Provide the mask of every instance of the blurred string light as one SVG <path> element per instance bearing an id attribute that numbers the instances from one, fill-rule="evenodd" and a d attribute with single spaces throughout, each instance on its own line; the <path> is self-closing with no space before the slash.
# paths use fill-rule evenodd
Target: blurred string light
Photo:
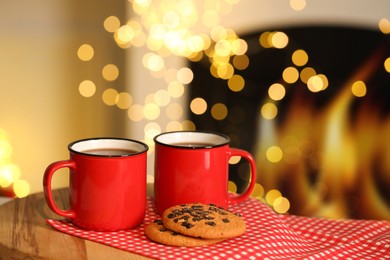
<path id="1" fill-rule="evenodd" d="M 27 181 L 21 179 L 21 168 L 16 164 L 12 163 L 11 156 L 12 158 L 12 147 L 7 133 L 4 129 L 0 128 L 0 189 L 12 189 L 13 193 L 20 198 L 27 196 L 30 192 L 30 186 Z"/>
<path id="2" fill-rule="evenodd" d="M 358 97 L 362 97 L 365 96 L 366 92 L 366 86 L 364 82 L 362 81 L 357 81 L 352 84 L 351 90 L 354 96 Z"/>
<path id="3" fill-rule="evenodd" d="M 386 59 L 384 63 L 385 70 L 390 73 L 390 57 Z"/>
<path id="4" fill-rule="evenodd" d="M 382 18 L 378 23 L 379 30 L 384 34 L 390 34 L 390 21 L 388 19 L 384 18 Z M 384 62 L 384 67 L 387 72 L 390 73 L 390 57 L 388 57 Z"/>
<path id="5" fill-rule="evenodd" d="M 383 18 L 378 22 L 378 26 L 380 30 L 383 34 L 390 34 L 390 21 L 388 19 L 384 18 Z"/>
<path id="6" fill-rule="evenodd" d="M 298 11 L 303 11 L 301 10 L 305 9 L 306 5 L 306 0 L 290 0 L 290 6 L 293 10 Z"/>

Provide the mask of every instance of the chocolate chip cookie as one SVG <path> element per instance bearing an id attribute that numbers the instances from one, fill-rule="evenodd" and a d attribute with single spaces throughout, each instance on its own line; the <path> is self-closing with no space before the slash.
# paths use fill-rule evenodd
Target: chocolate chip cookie
<path id="1" fill-rule="evenodd" d="M 181 246 L 190 247 L 203 246 L 212 244 L 225 240 L 223 239 L 205 239 L 193 237 L 185 236 L 174 231 L 167 229 L 163 224 L 161 220 L 156 220 L 146 225 L 145 230 L 145 235 L 151 240 L 165 245 L 174 246 Z"/>
<path id="2" fill-rule="evenodd" d="M 239 215 L 217 206 L 213 204 L 204 204 L 197 203 L 193 204 L 184 204 L 171 207 L 165 210 L 162 215 L 162 224 L 168 229 L 181 234 L 188 236 L 205 239 L 225 239 L 235 237 L 243 234 L 246 229 L 246 225 L 244 219 Z"/>

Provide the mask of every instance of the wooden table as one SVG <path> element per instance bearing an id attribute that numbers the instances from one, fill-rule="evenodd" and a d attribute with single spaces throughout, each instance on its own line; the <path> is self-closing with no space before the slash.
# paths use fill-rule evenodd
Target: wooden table
<path id="1" fill-rule="evenodd" d="M 148 258 L 130 253 L 100 244 L 65 234 L 55 230 L 51 226 L 46 223 L 45 219 L 49 218 L 54 219 L 61 219 L 47 207 L 43 193 L 37 193 L 21 199 L 15 199 L 0 206 L 0 259 L 70 259 L 74 260 L 89 259 L 115 259 L 144 260 Z M 53 191 L 54 199 L 59 207 L 65 208 L 69 205 L 67 188 Z"/>

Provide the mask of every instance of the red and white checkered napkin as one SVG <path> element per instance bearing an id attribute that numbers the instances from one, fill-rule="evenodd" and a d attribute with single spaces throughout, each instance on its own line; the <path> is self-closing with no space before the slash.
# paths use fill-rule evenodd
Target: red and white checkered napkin
<path id="1" fill-rule="evenodd" d="M 187 248 L 166 246 L 149 241 L 144 234 L 144 225 L 160 217 L 152 209 L 151 199 L 149 201 L 144 223 L 138 227 L 133 229 L 115 232 L 102 232 L 86 231 L 76 227 L 66 220 L 47 220 L 48 223 L 56 229 L 71 235 L 90 240 L 144 256 L 159 259 L 300 259 L 390 259 L 390 222 L 386 221 L 356 220 L 328 220 L 287 215 L 279 215 L 256 199 L 250 198 L 243 203 L 230 207 L 231 211 L 242 214 L 247 224 L 247 231 L 242 236 L 224 241 L 220 243 L 204 247 Z"/>

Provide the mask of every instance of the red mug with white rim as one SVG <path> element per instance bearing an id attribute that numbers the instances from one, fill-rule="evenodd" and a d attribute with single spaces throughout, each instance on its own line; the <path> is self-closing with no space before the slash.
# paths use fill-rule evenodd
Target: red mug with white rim
<path id="1" fill-rule="evenodd" d="M 99 231 L 114 231 L 132 228 L 141 224 L 144 218 L 146 209 L 146 167 L 148 146 L 141 142 L 129 139 L 115 138 L 91 138 L 77 141 L 69 144 L 70 159 L 52 163 L 46 169 L 43 180 L 44 194 L 48 205 L 56 214 L 68 218 L 76 225 L 84 229 Z M 69 168 L 70 188 L 69 186 L 70 208 L 66 210 L 58 208 L 53 199 L 51 184 L 53 175 L 59 168 Z"/>
<path id="2" fill-rule="evenodd" d="M 253 156 L 248 152 L 244 150 L 229 147 L 229 137 L 218 133 L 194 131 L 180 131 L 160 134 L 154 138 L 155 144 L 155 164 L 154 205 L 157 212 L 161 214 L 166 208 L 176 205 L 188 203 L 197 203 L 214 204 L 226 208 L 230 205 L 242 202 L 250 195 L 256 182 L 256 168 Z M 234 196 L 228 192 L 228 175 L 229 159 L 233 156 L 240 156 L 249 162 L 251 170 L 251 177 L 247 188 L 245 192 Z"/>

